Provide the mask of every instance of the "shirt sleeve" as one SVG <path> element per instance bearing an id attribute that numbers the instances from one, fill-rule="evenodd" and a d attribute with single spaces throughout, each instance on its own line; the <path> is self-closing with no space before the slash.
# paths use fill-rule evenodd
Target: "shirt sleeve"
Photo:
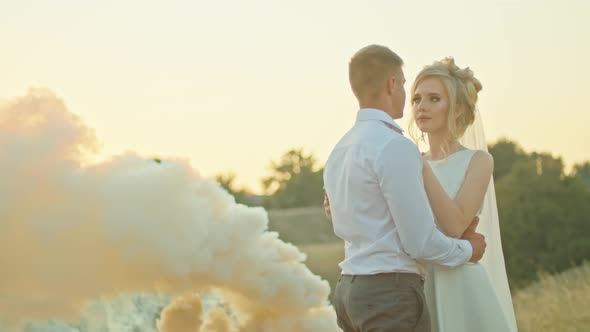
<path id="1" fill-rule="evenodd" d="M 417 147 L 409 141 L 397 139 L 393 139 L 382 149 L 375 162 L 375 169 L 380 182 L 380 186 L 399 235 L 403 250 L 412 258 L 427 261 L 441 265 L 451 267 L 462 265 L 469 260 L 472 255 L 472 248 L 469 241 L 447 237 L 436 227 L 433 214 L 426 194 L 422 172 L 423 162 Z"/>

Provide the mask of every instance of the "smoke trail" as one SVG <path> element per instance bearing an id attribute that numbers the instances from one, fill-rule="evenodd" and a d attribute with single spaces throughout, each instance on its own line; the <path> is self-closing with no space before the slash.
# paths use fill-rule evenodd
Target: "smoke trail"
<path id="1" fill-rule="evenodd" d="M 213 180 L 202 178 L 184 159 L 156 162 L 132 153 L 117 156 L 106 162 L 89 164 L 96 150 L 96 139 L 93 132 L 56 97 L 47 90 L 33 90 L 27 95 L 0 105 L 0 172 L 2 179 L 0 190 L 0 321 L 59 318 L 77 320 L 84 305 L 101 297 L 127 293 L 148 291 L 181 294 L 219 288 L 237 314 L 235 324 L 217 310 L 208 314 L 202 328 L 214 330 L 223 326 L 240 331 L 337 331 L 334 311 L 327 301 L 329 290 L 327 282 L 312 274 L 302 262 L 306 258 L 297 248 L 280 240 L 277 234 L 267 231 L 268 218 L 264 209 L 241 206 Z M 199 312 L 200 304 L 198 297 L 180 297 L 162 312 L 161 323 L 172 325 L 176 306 L 184 303 L 186 311 Z"/>
<path id="2" fill-rule="evenodd" d="M 158 321 L 158 330 L 161 332 L 192 331 L 199 331 L 202 323 L 202 305 L 198 295 L 193 295 L 188 297 L 180 297 L 163 311 L 163 317 L 161 321 Z"/>

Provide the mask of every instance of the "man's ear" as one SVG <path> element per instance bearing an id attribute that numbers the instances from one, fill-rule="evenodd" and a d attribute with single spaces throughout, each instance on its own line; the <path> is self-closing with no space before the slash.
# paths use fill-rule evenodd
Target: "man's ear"
<path id="1" fill-rule="evenodd" d="M 396 87 L 396 83 L 397 85 L 398 83 L 395 77 L 395 76 L 392 76 L 391 78 L 387 80 L 387 94 L 389 95 L 393 95 L 393 93 Z"/>

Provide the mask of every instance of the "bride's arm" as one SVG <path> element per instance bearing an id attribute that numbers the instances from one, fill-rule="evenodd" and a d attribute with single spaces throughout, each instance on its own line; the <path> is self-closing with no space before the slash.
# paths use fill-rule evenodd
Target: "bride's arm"
<path id="1" fill-rule="evenodd" d="M 482 151 L 478 151 L 472 158 L 469 166 L 462 186 L 454 200 L 449 197 L 434 174 L 429 164 L 425 160 L 423 171 L 426 192 L 432 209 L 437 221 L 438 227 L 448 236 L 457 238 L 461 237 L 482 206 L 483 200 L 493 172 L 493 158 L 489 153 Z"/>

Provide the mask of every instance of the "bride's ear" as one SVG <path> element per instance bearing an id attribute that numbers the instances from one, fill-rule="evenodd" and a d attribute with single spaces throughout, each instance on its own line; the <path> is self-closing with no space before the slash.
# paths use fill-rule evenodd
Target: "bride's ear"
<path id="1" fill-rule="evenodd" d="M 455 120 L 456 120 L 463 115 L 464 109 L 464 107 L 462 105 L 458 104 L 456 106 L 455 116 Z"/>

